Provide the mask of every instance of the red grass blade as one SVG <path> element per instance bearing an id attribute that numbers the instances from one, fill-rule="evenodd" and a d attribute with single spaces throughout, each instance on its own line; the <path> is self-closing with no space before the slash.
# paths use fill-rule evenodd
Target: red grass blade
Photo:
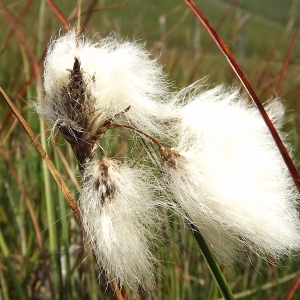
<path id="1" fill-rule="evenodd" d="M 300 273 L 298 273 L 296 277 L 294 279 L 291 285 L 284 298 L 284 300 L 292 300 L 292 299 L 300 285 Z"/>
<path id="2" fill-rule="evenodd" d="M 77 206 L 77 203 L 73 197 L 70 191 L 66 185 L 47 154 L 40 143 L 35 135 L 28 125 L 26 121 L 22 116 L 11 100 L 9 98 L 0 86 L 0 92 L 20 123 L 23 127 L 26 132 L 41 155 L 51 173 L 66 199 L 69 205 L 72 210 L 77 221 L 81 228 L 81 216 Z M 127 300 L 126 291 L 124 287 L 119 288 L 117 284 L 113 278 L 109 278 L 109 287 L 114 297 L 118 300 Z M 101 270 L 101 266 L 99 266 L 99 270 Z M 100 274 L 104 276 L 104 272 Z"/>
<path id="3" fill-rule="evenodd" d="M 12 15 L 3 2 L 0 0 L 0 6 L 2 7 L 3 11 L 12 27 L 18 39 L 22 45 L 23 45 L 26 52 L 28 58 L 31 63 L 38 88 L 42 89 L 42 84 L 41 77 L 39 73 L 39 67 L 37 63 L 36 58 L 32 50 L 27 41 L 27 40 L 20 29 L 16 21 L 13 17 Z"/>
<path id="4" fill-rule="evenodd" d="M 8 155 L 1 149 L 0 148 L 0 152 L 6 163 L 8 167 L 8 169 L 14 178 L 21 192 L 31 218 L 34 229 L 36 236 L 37 244 L 42 256 L 42 260 L 44 265 L 44 267 L 49 284 L 52 297 L 55 297 L 54 288 L 53 289 L 53 284 L 50 273 L 50 269 L 49 265 L 47 261 L 47 256 L 45 251 L 42 237 L 41 232 L 37 218 L 29 196 L 28 197 L 28 192 L 26 192 L 24 187 L 18 176 L 17 172 L 14 168 L 10 160 Z"/>
<path id="5" fill-rule="evenodd" d="M 244 86 L 253 101 L 259 110 L 269 130 L 272 135 L 275 142 L 285 162 L 299 192 L 300 192 L 300 177 L 298 172 L 288 153 L 277 132 L 267 114 L 257 96 L 247 79 L 225 44 L 214 29 L 205 16 L 196 5 L 192 0 L 184 0 L 187 5 L 195 15 L 205 28 L 212 38 L 220 50 L 226 58 L 234 71 Z"/>
<path id="6" fill-rule="evenodd" d="M 34 0 L 28 0 L 28 1 L 20 13 L 16 20 L 16 24 L 19 24 L 21 21 L 23 17 L 29 9 L 33 1 Z M 1 52 L 0 53 L 0 57 L 4 52 L 8 43 L 8 42 L 11 37 L 13 33 L 13 30 L 11 30 L 5 40 L 3 44 L 3 48 Z"/>
<path id="7" fill-rule="evenodd" d="M 58 172 L 52 162 L 35 135 L 27 123 L 13 103 L 9 98 L 0 86 L 0 92 L 15 115 L 26 132 L 41 155 L 47 166 L 65 197 L 75 216 L 79 224 L 81 223 L 80 219 L 80 215 L 78 210 L 77 203 Z"/>
<path id="8" fill-rule="evenodd" d="M 54 0 L 47 0 L 48 3 L 51 8 L 55 14 L 61 22 L 65 28 L 69 31 L 71 30 L 71 26 L 69 24 L 67 20 L 60 11 L 56 5 L 53 1 Z"/>
<path id="9" fill-rule="evenodd" d="M 283 79 L 285 75 L 286 70 L 288 66 L 292 52 L 296 42 L 298 36 L 300 32 L 300 24 L 299 24 L 296 31 L 294 36 L 289 47 L 288 52 L 281 71 L 279 79 L 276 90 L 275 94 L 278 95 Z"/>
<path id="10" fill-rule="evenodd" d="M 210 46 L 213 41 L 211 40 L 209 40 L 203 50 L 201 50 L 201 53 L 192 70 L 189 77 L 189 82 L 190 84 L 194 82 L 195 80 L 196 73 L 205 57 L 208 51 Z M 231 12 L 236 4 L 237 4 L 239 0 L 233 0 L 228 8 L 223 14 L 220 18 L 220 19 L 216 26 L 216 30 L 221 27 L 223 23 Z"/>

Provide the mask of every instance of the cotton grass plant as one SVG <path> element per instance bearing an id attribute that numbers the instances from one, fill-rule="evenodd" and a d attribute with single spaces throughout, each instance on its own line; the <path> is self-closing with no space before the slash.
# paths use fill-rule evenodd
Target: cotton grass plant
<path id="1" fill-rule="evenodd" d="M 211 249 L 225 265 L 239 256 L 241 252 L 253 251 L 267 259 L 271 257 L 276 259 L 292 255 L 300 248 L 300 222 L 296 207 L 298 193 L 273 139 L 257 110 L 246 102 L 238 91 L 233 89 L 227 90 L 221 86 L 203 91 L 196 84 L 174 93 L 168 92 L 168 82 L 158 63 L 150 58 L 143 48 L 135 42 L 123 41 L 114 36 L 93 44 L 87 36 L 79 35 L 75 29 L 55 37 L 49 45 L 46 57 L 44 74 L 46 98 L 36 104 L 37 113 L 52 126 L 51 132 L 60 132 L 70 144 L 78 161 L 83 178 L 83 189 L 79 202 L 84 235 L 96 258 L 99 266 L 121 285 L 145 284 L 153 276 L 152 271 L 155 260 L 150 250 L 149 242 L 154 240 L 151 227 L 156 221 L 159 207 L 169 207 L 196 227 L 203 235 Z M 106 131 L 115 126 L 127 128 L 153 141 L 160 152 L 162 160 L 159 178 L 151 182 L 152 174 L 148 169 L 143 170 L 135 163 L 130 167 L 120 161 L 112 160 L 101 151 L 100 159 L 93 157 L 100 139 L 105 139 Z M 277 99 L 270 104 L 272 121 L 279 127 L 284 108 Z M 165 199 L 158 195 L 155 190 L 165 193 Z M 166 147 L 159 141 L 163 141 L 172 148 Z"/>
<path id="2" fill-rule="evenodd" d="M 90 248 L 106 284 L 116 282 L 124 296 L 123 286 L 127 286 L 135 290 L 137 285 L 142 289 L 155 288 L 156 266 L 165 264 L 157 259 L 154 253 L 160 240 L 165 238 L 160 231 L 165 217 L 162 213 L 166 208 L 186 222 L 192 230 L 203 252 L 206 243 L 218 261 L 229 266 L 254 252 L 269 262 L 296 254 L 300 245 L 300 222 L 296 207 L 298 196 L 297 191 L 273 139 L 258 112 L 237 89 L 220 86 L 210 89 L 203 80 L 177 91 L 170 91 L 171 81 L 163 71 L 158 61 L 152 58 L 140 42 L 123 39 L 114 34 L 100 40 L 74 29 L 67 33 L 63 30 L 50 41 L 45 61 L 44 82 L 46 97 L 39 99 L 35 106 L 37 112 L 49 125 L 52 137 L 61 134 L 70 145 L 77 160 L 82 182 L 82 191 L 78 200 L 78 214 L 86 248 Z M 106 141 L 114 126 L 129 131 L 136 137 L 152 142 L 161 158 L 158 164 L 148 166 L 150 162 L 126 158 L 108 157 L 100 144 Z M 288 148 L 290 148 L 281 132 L 283 122 L 284 106 L 279 100 L 272 100 L 265 108 Z M 208 256 L 204 256 L 210 269 L 216 264 L 208 261 Z M 215 277 L 218 271 L 212 271 Z"/>

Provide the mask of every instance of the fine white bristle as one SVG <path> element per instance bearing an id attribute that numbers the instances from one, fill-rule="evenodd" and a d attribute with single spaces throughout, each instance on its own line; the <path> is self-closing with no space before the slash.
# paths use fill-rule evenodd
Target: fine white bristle
<path id="1" fill-rule="evenodd" d="M 119 40 L 117 36 L 112 35 L 98 42 L 93 43 L 82 36 L 77 37 L 74 29 L 68 33 L 54 39 L 49 45 L 45 60 L 44 83 L 46 94 L 46 99 L 37 105 L 37 110 L 41 116 L 53 126 L 56 126 L 60 117 L 60 124 L 80 127 L 75 120 L 68 119 L 68 113 L 52 108 L 59 106 L 64 96 L 61 92 L 62 87 L 66 87 L 70 80 L 70 73 L 73 68 L 75 57 L 79 61 L 84 83 L 86 98 L 90 99 L 93 112 L 90 117 L 90 124 L 95 119 L 98 125 L 116 116 L 130 106 L 130 109 L 122 115 L 129 123 L 151 134 L 162 136 L 166 135 L 162 122 L 168 115 L 168 108 L 164 101 L 168 96 L 168 84 L 166 77 L 157 61 L 150 58 L 143 45 L 133 42 Z M 81 128 L 82 131 L 89 128 Z M 82 111 L 79 113 L 87 113 Z"/>
<path id="2" fill-rule="evenodd" d="M 132 286 L 138 283 L 144 286 L 150 283 L 153 278 L 153 266 L 156 261 L 149 249 L 151 243 L 153 245 L 154 234 L 151 228 L 157 220 L 156 212 L 158 201 L 153 200 L 153 196 L 149 187 L 143 178 L 149 178 L 149 174 L 140 169 L 133 169 L 125 165 L 119 165 L 104 156 L 101 161 L 95 161 L 86 166 L 83 181 L 83 189 L 80 198 L 80 209 L 82 217 L 82 223 L 87 241 L 91 247 L 99 265 L 106 273 L 109 279 L 114 279 L 121 285 L 126 284 Z"/>
<path id="3" fill-rule="evenodd" d="M 53 131 L 58 130 L 71 145 L 83 174 L 83 191 L 80 197 L 80 208 L 85 236 L 98 262 L 110 279 L 116 279 L 120 285 L 127 284 L 131 286 L 138 284 L 145 286 L 153 271 L 154 258 L 149 249 L 151 242 L 154 238 L 150 228 L 157 219 L 157 207 L 162 205 L 153 194 L 154 188 L 158 194 L 167 195 L 164 206 L 171 207 L 200 230 L 217 257 L 225 264 L 240 257 L 241 253 L 250 250 L 267 259 L 271 257 L 277 259 L 294 253 L 300 249 L 300 222 L 297 208 L 298 192 L 276 145 L 257 109 L 252 106 L 234 88 L 226 89 L 222 86 L 203 90 L 205 82 L 200 81 L 176 93 L 169 92 L 169 83 L 158 62 L 150 58 L 143 45 L 119 39 L 114 34 L 94 44 L 83 36 L 79 36 L 73 31 L 57 37 L 49 45 L 46 57 L 44 74 L 46 98 L 36 103 L 36 110 L 50 125 Z M 174 146 L 172 150 L 162 146 L 160 150 L 165 163 L 155 179 L 146 168 L 132 168 L 104 157 L 99 161 L 90 162 L 99 139 L 103 137 L 112 122 L 132 125 L 140 134 L 151 135 L 159 141 Z M 283 122 L 284 108 L 279 99 L 266 104 L 266 110 L 279 132 Z"/>
<path id="4" fill-rule="evenodd" d="M 166 165 L 166 183 L 176 200 L 186 215 L 205 235 L 213 249 L 217 249 L 219 256 L 223 248 L 223 254 L 229 257 L 235 258 L 234 248 L 228 252 L 226 236 L 228 236 L 230 244 L 235 243 L 240 246 L 253 249 L 261 256 L 279 258 L 285 255 L 289 255 L 300 248 L 300 225 L 299 216 L 296 209 L 298 194 L 293 181 L 269 131 L 263 121 L 257 109 L 252 107 L 234 90 L 226 91 L 223 87 L 218 87 L 193 96 L 187 104 L 183 104 L 178 112 L 179 121 L 176 127 L 178 138 L 176 149 L 181 156 L 176 160 L 176 167 L 172 168 Z M 279 101 L 267 107 L 273 120 L 278 126 L 282 123 L 283 107 Z M 217 245 L 214 241 L 223 241 Z"/>

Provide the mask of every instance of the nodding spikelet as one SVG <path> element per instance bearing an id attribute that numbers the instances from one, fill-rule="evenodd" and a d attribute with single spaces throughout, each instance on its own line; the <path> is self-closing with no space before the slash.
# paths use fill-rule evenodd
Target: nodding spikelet
<path id="1" fill-rule="evenodd" d="M 298 195 L 292 179 L 272 137 L 257 110 L 249 105 L 236 91 L 227 91 L 220 87 L 193 96 L 187 104 L 182 104 L 177 116 L 179 121 L 176 125 L 178 139 L 173 158 L 173 164 L 165 163 L 165 183 L 180 208 L 180 212 L 200 229 L 217 254 L 225 263 L 236 256 L 240 248 L 253 250 L 263 257 L 281 258 L 285 255 L 289 255 L 300 248 L 300 222 L 296 207 Z M 283 107 L 278 101 L 267 107 L 273 122 L 278 126 L 282 123 Z"/>
<path id="2" fill-rule="evenodd" d="M 113 161 L 105 157 L 100 160 L 87 164 L 83 179 L 83 189 L 80 198 L 80 209 L 82 217 L 82 223 L 84 230 L 86 240 L 90 246 L 100 266 L 106 274 L 108 278 L 115 279 L 121 285 L 126 284 L 132 287 L 138 283 L 144 286 L 151 282 L 153 269 L 153 265 L 156 261 L 150 250 L 150 245 L 153 241 L 154 235 L 151 229 L 156 219 L 157 222 L 156 209 L 157 201 L 153 200 L 151 191 L 142 178 L 149 178 L 149 174 L 139 169 L 133 169 L 125 165 L 118 165 Z"/>
<path id="3" fill-rule="evenodd" d="M 149 56 L 142 45 L 135 42 L 123 41 L 119 40 L 117 36 L 112 35 L 95 43 L 88 40 L 83 36 L 78 36 L 73 29 L 64 35 L 56 37 L 49 45 L 45 60 L 44 83 L 46 95 L 46 99 L 39 102 L 36 106 L 38 112 L 53 128 L 60 129 L 67 137 L 81 135 L 85 132 L 94 135 L 100 125 L 109 120 L 113 119 L 123 111 L 130 107 L 128 111 L 122 115 L 126 121 L 140 129 L 159 136 L 167 135 L 162 124 L 168 113 L 168 109 L 164 101 L 168 94 L 168 83 L 160 65 Z"/>

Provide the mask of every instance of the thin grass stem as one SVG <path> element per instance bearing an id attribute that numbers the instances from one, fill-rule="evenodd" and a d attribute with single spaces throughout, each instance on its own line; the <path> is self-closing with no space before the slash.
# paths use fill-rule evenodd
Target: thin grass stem
<path id="1" fill-rule="evenodd" d="M 225 300 L 230 300 L 234 299 L 234 297 L 225 278 L 224 277 L 218 265 L 215 261 L 210 251 L 208 246 L 205 241 L 202 235 L 199 231 L 193 224 L 189 224 L 189 225 L 194 236 L 199 246 L 201 252 L 213 277 L 218 285 L 221 292 Z"/>

